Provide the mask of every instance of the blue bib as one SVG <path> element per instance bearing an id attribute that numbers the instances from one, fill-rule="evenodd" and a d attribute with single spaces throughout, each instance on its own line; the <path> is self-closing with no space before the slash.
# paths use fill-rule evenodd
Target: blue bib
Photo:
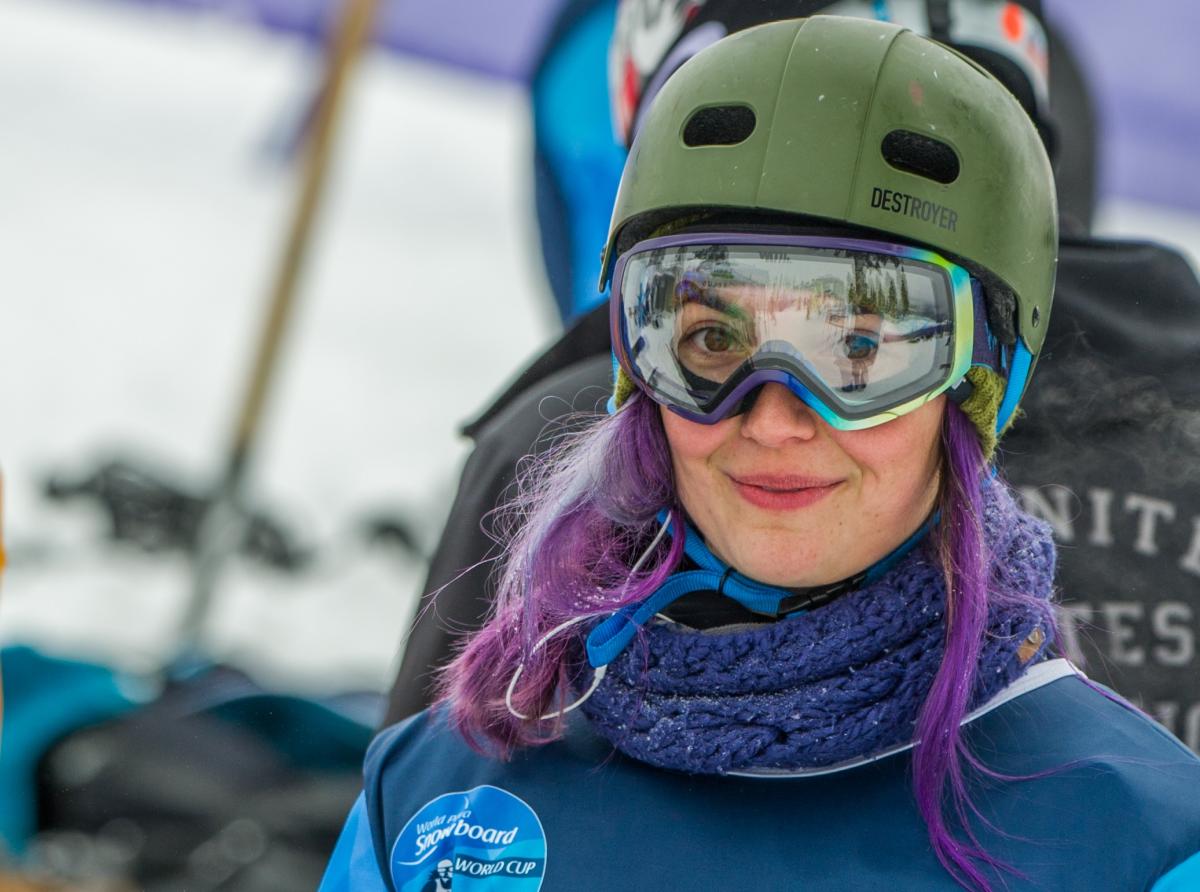
<path id="1" fill-rule="evenodd" d="M 517 892 L 539 890 L 737 890 L 960 890 L 933 855 L 912 795 L 909 749 L 839 770 L 771 777 L 693 776 L 650 768 L 613 752 L 579 719 L 561 742 L 520 752 L 508 764 L 474 754 L 437 712 L 426 712 L 381 734 L 367 756 L 365 793 L 352 814 L 327 873 L 321 892 L 442 889 Z M 994 888 L 1072 892 L 1200 889 L 1200 823 L 1200 761 L 1154 722 L 1096 691 L 1058 660 L 1038 666 L 966 726 L 966 739 L 990 768 L 1009 775 L 1052 774 L 1028 781 L 974 781 L 971 796 L 986 820 L 973 827 L 985 849 L 1024 875 L 995 875 Z"/>

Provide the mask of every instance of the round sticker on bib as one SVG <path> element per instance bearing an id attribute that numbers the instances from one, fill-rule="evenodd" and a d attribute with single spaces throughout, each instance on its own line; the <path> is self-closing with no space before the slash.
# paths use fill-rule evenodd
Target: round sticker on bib
<path id="1" fill-rule="evenodd" d="M 540 820 L 527 803 L 507 791 L 486 784 L 463 792 L 446 793 L 427 803 L 408 820 L 394 844 L 391 855 L 392 880 L 398 892 L 536 892 L 542 885 L 546 860 L 546 839 Z"/>

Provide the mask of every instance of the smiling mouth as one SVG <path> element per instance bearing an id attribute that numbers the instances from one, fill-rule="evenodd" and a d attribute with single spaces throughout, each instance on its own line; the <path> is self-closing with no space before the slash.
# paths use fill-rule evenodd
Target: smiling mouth
<path id="1" fill-rule="evenodd" d="M 844 481 L 794 476 L 749 475 L 737 477 L 729 476 L 735 489 L 741 497 L 754 506 L 769 510 L 794 510 L 812 505 L 830 495 Z"/>

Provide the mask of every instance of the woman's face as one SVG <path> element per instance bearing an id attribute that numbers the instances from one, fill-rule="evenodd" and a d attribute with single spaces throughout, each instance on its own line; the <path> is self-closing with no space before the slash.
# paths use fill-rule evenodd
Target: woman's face
<path id="1" fill-rule="evenodd" d="M 715 555 L 754 580 L 785 587 L 808 587 L 840 581 L 883 558 L 916 531 L 933 509 L 939 484 L 939 435 L 945 396 L 894 420 L 862 431 L 839 431 L 830 427 L 782 384 L 767 383 L 750 411 L 708 426 L 691 422 L 665 409 L 661 410 L 681 503 Z"/>

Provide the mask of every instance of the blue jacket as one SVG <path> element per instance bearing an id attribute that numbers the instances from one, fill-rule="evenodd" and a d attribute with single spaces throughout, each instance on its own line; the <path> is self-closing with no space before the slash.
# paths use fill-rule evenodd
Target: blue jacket
<path id="1" fill-rule="evenodd" d="M 579 719 L 559 743 L 520 752 L 508 763 L 481 757 L 469 749 L 438 712 L 425 712 L 381 734 L 367 756 L 364 794 L 354 808 L 326 873 L 320 892 L 366 892 L 592 890 L 692 889 L 697 890 L 952 890 L 960 888 L 935 859 L 913 799 L 909 749 L 836 770 L 783 776 L 691 776 L 654 769 L 615 754 Z M 966 740 L 987 765 L 1010 776 L 1050 773 L 1028 780 L 973 781 L 972 796 L 983 817 L 973 828 L 986 850 L 1020 872 L 996 877 L 994 888 L 1055 892 L 1200 891 L 1200 761 L 1154 722 L 1093 688 L 1062 659 L 1035 668 L 967 721 Z"/>

